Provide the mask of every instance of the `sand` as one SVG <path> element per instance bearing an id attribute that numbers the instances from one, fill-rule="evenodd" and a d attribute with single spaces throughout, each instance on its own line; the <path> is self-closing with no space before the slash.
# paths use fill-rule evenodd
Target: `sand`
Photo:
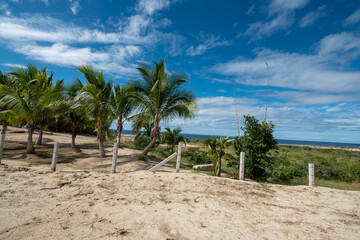
<path id="1" fill-rule="evenodd" d="M 161 168 L 155 174 L 146 170 L 160 160 L 153 159 L 147 162 L 137 160 L 139 151 L 120 148 L 119 155 L 118 174 L 109 174 L 111 158 L 99 159 L 95 156 L 98 150 L 89 148 L 96 145 L 95 138 L 89 137 L 79 137 L 78 142 L 83 148 L 74 161 L 58 164 L 58 172 L 50 172 L 50 164 L 36 166 L 28 164 L 33 159 L 23 156 L 12 157 L 6 154 L 0 169 L 0 239 L 360 239 L 360 192 L 339 190 L 320 187 L 272 185 L 214 177 L 182 170 L 177 174 L 171 164 Z M 52 141 L 60 139 L 64 142 L 70 142 L 70 136 L 66 134 L 48 133 L 47 137 L 49 145 L 36 149 L 40 152 L 50 148 Z M 24 133 L 17 133 L 13 130 L 7 137 L 8 142 L 24 141 Z M 61 150 L 70 152 L 63 143 Z M 106 152 L 111 155 L 110 145 Z M 68 154 L 62 153 L 65 158 Z"/>

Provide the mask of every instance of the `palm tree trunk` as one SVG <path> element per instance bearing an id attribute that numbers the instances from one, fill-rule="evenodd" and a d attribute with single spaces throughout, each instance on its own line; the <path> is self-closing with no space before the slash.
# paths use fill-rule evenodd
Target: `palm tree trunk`
<path id="1" fill-rule="evenodd" d="M 2 134 L 6 134 L 6 132 L 8 124 L 6 121 L 3 121 L 3 127 L 1 133 Z"/>
<path id="2" fill-rule="evenodd" d="M 36 142 L 36 145 L 42 145 L 43 130 L 43 126 L 41 124 L 38 138 Z"/>
<path id="3" fill-rule="evenodd" d="M 117 140 L 118 148 L 120 148 L 121 139 L 121 135 L 123 128 L 122 121 L 122 117 L 119 117 L 118 122 L 118 126 L 117 130 L 118 132 L 118 136 Z"/>
<path id="4" fill-rule="evenodd" d="M 143 150 L 142 155 L 147 155 L 150 149 L 155 145 L 157 138 L 157 136 L 154 136 L 152 140 L 148 146 Z"/>
<path id="5" fill-rule="evenodd" d="M 101 137 L 99 140 L 99 157 L 101 158 L 106 157 L 105 152 L 104 145 L 104 141 Z"/>
<path id="6" fill-rule="evenodd" d="M 27 149 L 27 153 L 30 154 L 34 154 L 35 152 L 35 150 L 33 142 L 33 136 L 34 128 L 31 124 L 28 129 L 28 136 Z"/>
<path id="7" fill-rule="evenodd" d="M 73 130 L 72 133 L 72 139 L 71 146 L 72 148 L 76 148 L 75 140 L 76 138 L 76 130 Z"/>
<path id="8" fill-rule="evenodd" d="M 221 158 L 219 157 L 218 167 L 217 176 L 220 177 L 221 175 Z"/>
<path id="9" fill-rule="evenodd" d="M 147 155 L 149 151 L 156 143 L 156 141 L 160 133 L 159 125 L 159 121 L 160 121 L 158 117 L 158 113 L 157 112 L 156 117 L 154 123 L 154 129 L 153 127 L 151 135 L 153 136 L 153 138 L 152 140 L 147 147 L 143 150 L 142 155 Z"/>

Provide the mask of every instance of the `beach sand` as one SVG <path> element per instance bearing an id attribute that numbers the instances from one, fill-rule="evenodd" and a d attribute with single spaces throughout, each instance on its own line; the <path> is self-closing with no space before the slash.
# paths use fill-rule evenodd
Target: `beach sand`
<path id="1" fill-rule="evenodd" d="M 158 159 L 152 158 L 148 161 L 138 161 L 139 151 L 123 148 L 119 150 L 119 160 L 116 174 L 109 174 L 112 148 L 108 146 L 106 150 L 109 157 L 102 159 L 96 158 L 97 150 L 96 138 L 92 137 L 78 136 L 77 141 L 81 149 L 70 150 L 70 134 L 46 133 L 46 145 L 36 149 L 38 155 L 29 157 L 21 152 L 26 136 L 25 130 L 11 128 L 6 138 L 8 143 L 18 148 L 17 152 L 6 152 L 0 170 L 0 239 L 360 239 L 360 192 L 339 190 L 320 187 L 272 185 L 214 177 L 182 170 L 178 174 L 170 163 L 155 173 L 147 171 Z M 61 142 L 59 161 L 57 172 L 50 172 L 50 164 L 34 166 L 29 164 L 34 158 L 45 155 L 51 159 L 52 145 L 54 140 Z"/>

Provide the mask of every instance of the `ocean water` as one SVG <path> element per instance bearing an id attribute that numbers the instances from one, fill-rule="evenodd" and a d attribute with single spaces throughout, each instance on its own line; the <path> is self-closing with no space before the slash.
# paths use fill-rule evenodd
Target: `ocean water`
<path id="1" fill-rule="evenodd" d="M 306 145 L 323 146 L 327 146 L 346 147 L 360 147 L 360 144 L 350 143 L 330 142 L 310 141 L 297 140 L 293 140 L 277 139 L 277 140 L 279 144 L 296 145 Z M 181 135 L 183 135 L 190 139 L 197 139 L 202 140 L 207 139 L 212 137 L 213 136 L 209 135 L 187 134 L 185 133 Z M 123 134 L 136 135 L 130 130 L 123 130 Z"/>

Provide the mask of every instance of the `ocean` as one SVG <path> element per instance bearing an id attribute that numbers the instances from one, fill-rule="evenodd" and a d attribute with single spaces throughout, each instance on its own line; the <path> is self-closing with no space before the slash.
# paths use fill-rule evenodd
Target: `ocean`
<path id="1" fill-rule="evenodd" d="M 350 143 L 330 142 L 313 141 L 293 140 L 277 139 L 277 140 L 279 144 L 296 145 L 305 145 L 322 146 L 326 146 L 345 147 L 360 147 L 360 144 Z M 190 139 L 197 139 L 202 140 L 207 139 L 212 137 L 212 135 L 207 135 L 189 134 L 184 133 L 181 135 L 183 135 Z M 136 135 L 130 130 L 123 130 L 123 134 Z"/>

